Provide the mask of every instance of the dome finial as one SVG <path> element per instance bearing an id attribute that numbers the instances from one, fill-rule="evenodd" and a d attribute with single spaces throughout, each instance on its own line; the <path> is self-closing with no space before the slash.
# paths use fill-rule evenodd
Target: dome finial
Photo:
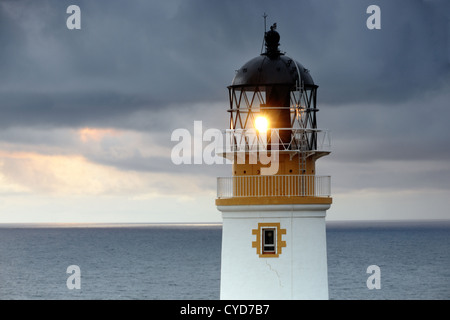
<path id="1" fill-rule="evenodd" d="M 277 25 L 275 22 L 270 28 L 270 31 L 265 32 L 265 39 L 266 51 L 264 54 L 268 56 L 268 57 L 272 59 L 276 58 L 280 56 L 280 52 L 278 48 L 279 44 L 280 36 L 278 32 L 276 31 Z"/>

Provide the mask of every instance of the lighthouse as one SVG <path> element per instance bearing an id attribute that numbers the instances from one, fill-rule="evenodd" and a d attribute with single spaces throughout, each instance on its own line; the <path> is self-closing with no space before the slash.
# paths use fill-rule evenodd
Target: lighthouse
<path id="1" fill-rule="evenodd" d="M 265 51 L 247 62 L 237 71 L 229 88 L 229 128 L 225 130 L 227 142 L 222 155 L 232 162 L 231 177 L 218 177 L 216 205 L 222 216 L 223 223 L 222 238 L 220 299 L 328 299 L 328 282 L 326 236 L 326 213 L 332 202 L 330 187 L 330 176 L 316 176 L 316 160 L 330 153 L 330 139 L 328 131 L 317 128 L 317 89 L 309 70 L 279 49 L 280 35 L 274 23 L 264 35 Z"/>

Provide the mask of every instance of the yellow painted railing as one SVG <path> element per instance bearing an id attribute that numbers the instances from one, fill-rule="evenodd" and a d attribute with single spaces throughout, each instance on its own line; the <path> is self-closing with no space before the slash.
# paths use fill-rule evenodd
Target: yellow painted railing
<path id="1" fill-rule="evenodd" d="M 323 197 L 330 197 L 331 193 L 331 176 L 301 175 L 250 175 L 247 176 L 219 177 L 217 181 L 217 198 L 222 199 L 237 197 L 259 197 L 284 196 L 288 197 L 292 196 Z"/>

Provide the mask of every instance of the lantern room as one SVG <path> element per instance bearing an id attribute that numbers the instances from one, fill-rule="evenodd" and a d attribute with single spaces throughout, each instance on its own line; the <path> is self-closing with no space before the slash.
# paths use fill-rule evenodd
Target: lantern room
<path id="1" fill-rule="evenodd" d="M 317 129 L 317 86 L 314 82 L 310 73 L 302 64 L 279 50 L 280 35 L 273 24 L 265 34 L 265 52 L 247 62 L 237 70 L 232 83 L 228 86 L 229 100 L 229 127 L 227 131 L 227 148 L 222 155 L 233 161 L 233 182 L 228 178 L 219 178 L 218 191 L 218 198 L 254 196 L 258 191 L 250 191 L 237 187 L 242 182 L 246 187 L 250 177 L 254 177 L 251 187 L 259 186 L 266 180 L 280 185 L 263 192 L 261 196 L 279 195 L 300 196 L 329 196 L 329 177 L 316 176 L 315 163 L 317 159 L 330 153 L 330 136 L 327 130 Z M 270 165 L 277 164 L 274 170 L 267 170 Z M 278 177 L 258 178 L 273 175 Z M 321 186 L 318 191 L 316 186 Z"/>

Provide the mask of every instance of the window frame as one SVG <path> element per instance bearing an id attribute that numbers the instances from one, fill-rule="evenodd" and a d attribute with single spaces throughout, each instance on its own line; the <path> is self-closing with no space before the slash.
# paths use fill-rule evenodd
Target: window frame
<path id="1" fill-rule="evenodd" d="M 265 227 L 261 228 L 261 242 L 262 240 L 261 246 L 262 250 L 262 254 L 277 254 L 277 228 L 275 227 Z M 272 232 L 272 243 L 266 243 L 266 233 L 268 232 Z"/>
<path id="2" fill-rule="evenodd" d="M 261 258 L 278 258 L 282 252 L 282 248 L 286 247 L 286 241 L 282 238 L 287 232 L 286 228 L 281 228 L 281 222 L 259 222 L 257 229 L 251 229 L 252 233 L 256 238 L 251 244 L 252 248 L 256 248 L 256 254 Z M 274 230 L 274 251 L 264 250 L 264 230 L 268 229 Z M 272 245 L 269 246 L 272 247 Z"/>

